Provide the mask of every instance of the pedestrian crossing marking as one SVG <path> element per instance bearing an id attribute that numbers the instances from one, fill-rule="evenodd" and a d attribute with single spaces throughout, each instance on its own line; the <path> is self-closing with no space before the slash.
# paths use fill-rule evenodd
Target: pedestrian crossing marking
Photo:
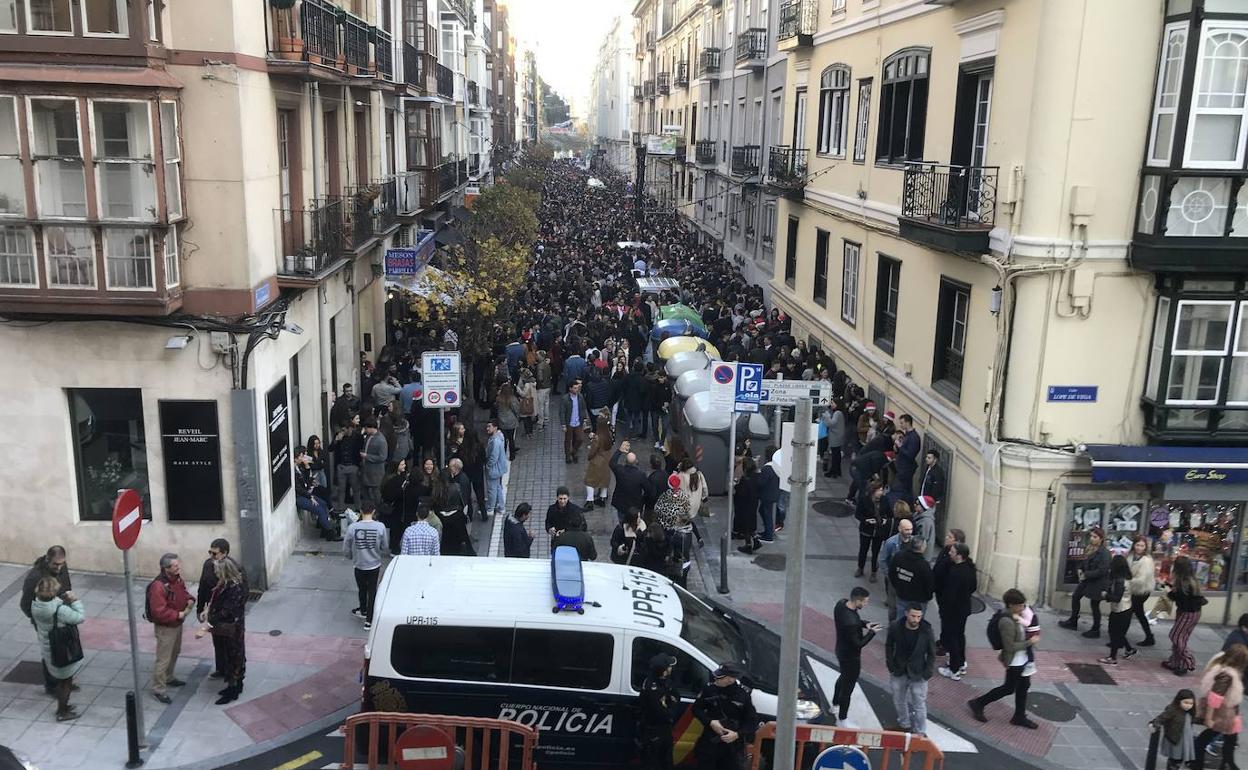
<path id="1" fill-rule="evenodd" d="M 883 726 L 878 716 L 872 708 L 860 684 L 855 684 L 847 719 L 856 730 L 882 730 Z M 929 738 L 945 753 L 978 753 L 978 749 L 974 744 L 935 722 L 929 718 L 927 725 Z M 838 671 L 814 658 L 807 658 L 822 689 L 829 699 L 835 691 L 836 682 L 840 675 Z"/>
<path id="2" fill-rule="evenodd" d="M 296 770 L 324 756 L 321 752 L 313 750 L 299 757 L 293 759 L 275 767 L 273 770 Z"/>

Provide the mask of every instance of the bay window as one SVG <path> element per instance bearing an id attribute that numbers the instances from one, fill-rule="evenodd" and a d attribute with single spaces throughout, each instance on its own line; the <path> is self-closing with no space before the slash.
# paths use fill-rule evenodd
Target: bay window
<path id="1" fill-rule="evenodd" d="M 163 239 L 164 245 L 164 257 L 165 279 L 166 287 L 174 287 L 180 285 L 180 270 L 178 236 L 176 225 L 166 229 Z"/>
<path id="2" fill-rule="evenodd" d="M 95 275 L 95 245 L 94 232 L 91 228 L 51 226 L 44 228 L 44 251 L 47 258 L 47 272 L 49 285 L 55 288 L 94 288 L 96 284 Z"/>
<path id="3" fill-rule="evenodd" d="M 73 17 L 71 0 L 26 0 L 27 19 L 27 30 L 33 33 L 67 35 L 72 35 L 74 31 Z"/>
<path id="4" fill-rule="evenodd" d="M 19 128 L 15 96 L 0 97 L 0 217 L 24 217 L 26 212 L 24 177 L 22 166 L 19 137 Z"/>
<path id="5" fill-rule="evenodd" d="M 79 135 L 78 101 L 71 98 L 34 98 L 29 100 L 32 157 L 38 194 L 38 212 L 41 217 L 74 218 L 85 218 L 87 214 L 86 180 Z"/>
<path id="6" fill-rule="evenodd" d="M 1248 21 L 1215 20 L 1206 20 L 1202 26 L 1199 53 L 1196 62 L 1195 83 L 1189 119 L 1184 166 L 1191 168 L 1241 168 L 1244 163 L 1244 141 L 1248 127 Z"/>
<path id="7" fill-rule="evenodd" d="M 1169 165 L 1174 140 L 1176 117 L 1180 100 L 1180 93 L 1188 30 L 1186 23 L 1174 23 L 1166 26 L 1154 105 L 1153 124 L 1149 139 L 1148 165 Z"/>
<path id="8" fill-rule="evenodd" d="M 126 228 L 104 228 L 104 250 L 106 266 L 107 285 L 109 289 L 149 289 L 154 287 L 151 231 L 146 229 Z"/>
<path id="9" fill-rule="evenodd" d="M 165 167 L 165 199 L 167 218 L 170 222 L 183 216 L 182 197 L 181 153 L 179 127 L 176 102 L 162 101 L 160 105 L 161 129 L 161 139 Z"/>
<path id="10" fill-rule="evenodd" d="M 149 104 L 145 102 L 92 101 L 95 161 L 97 165 L 97 183 L 101 219 L 155 222 L 157 216 L 156 203 L 156 182 L 154 174 Z"/>
<path id="11" fill-rule="evenodd" d="M 0 226 L 0 285 L 7 286 L 27 287 L 36 286 L 38 281 L 35 263 L 35 251 L 30 229 L 22 226 Z"/>
<path id="12" fill-rule="evenodd" d="M 83 30 L 87 36 L 114 36 L 123 37 L 128 34 L 127 4 L 126 0 L 81 0 Z"/>

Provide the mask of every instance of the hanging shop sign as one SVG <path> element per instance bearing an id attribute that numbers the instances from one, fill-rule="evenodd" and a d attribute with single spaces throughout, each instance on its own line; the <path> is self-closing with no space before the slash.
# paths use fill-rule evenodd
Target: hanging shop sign
<path id="1" fill-rule="evenodd" d="M 385 275 L 390 276 L 416 275 L 427 265 L 435 250 L 434 232 L 430 230 L 419 230 L 415 246 L 405 248 L 388 249 L 385 254 Z"/>
<path id="2" fill-rule="evenodd" d="M 268 435 L 272 506 L 276 508 L 291 487 L 293 473 L 290 442 L 290 426 L 286 379 L 282 379 L 268 391 L 266 398 L 266 413 L 268 428 Z"/>
<path id="3" fill-rule="evenodd" d="M 222 521 L 224 517 L 218 409 L 216 400 L 162 400 L 158 403 L 168 514 L 170 521 Z"/>

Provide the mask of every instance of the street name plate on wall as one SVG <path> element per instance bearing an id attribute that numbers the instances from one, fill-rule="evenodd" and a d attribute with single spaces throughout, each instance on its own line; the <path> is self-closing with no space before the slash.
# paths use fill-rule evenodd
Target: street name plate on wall
<path id="1" fill-rule="evenodd" d="M 1097 402 L 1098 386 L 1064 386 L 1048 386 L 1046 401 L 1051 402 Z"/>
<path id="2" fill-rule="evenodd" d="M 266 398 L 266 417 L 268 429 L 272 499 L 272 505 L 275 509 L 292 485 L 292 465 L 290 441 L 289 411 L 286 384 L 286 379 L 282 378 L 275 386 L 268 391 Z"/>
<path id="3" fill-rule="evenodd" d="M 222 521 L 224 517 L 217 401 L 212 400 L 159 400 L 158 406 L 169 521 Z"/>

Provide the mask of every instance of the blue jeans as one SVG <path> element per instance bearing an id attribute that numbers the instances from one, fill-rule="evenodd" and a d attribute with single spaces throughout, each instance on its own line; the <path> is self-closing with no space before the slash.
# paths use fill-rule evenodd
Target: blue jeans
<path id="1" fill-rule="evenodd" d="M 318 527 L 324 530 L 329 528 L 329 512 L 324 502 L 315 497 L 301 494 L 296 494 L 296 504 L 297 510 L 306 511 L 317 517 Z"/>
<path id="2" fill-rule="evenodd" d="M 760 504 L 759 509 L 763 524 L 763 530 L 760 534 L 760 537 L 765 540 L 774 540 L 775 535 L 776 513 L 777 504 L 773 502 L 764 502 Z"/>
<path id="3" fill-rule="evenodd" d="M 790 499 L 790 491 L 780 490 L 776 511 L 775 525 L 780 527 L 784 526 L 786 520 L 788 507 Z"/>
<path id="4" fill-rule="evenodd" d="M 505 513 L 506 499 L 506 492 L 504 486 L 502 477 L 487 477 L 485 493 L 486 501 L 485 509 L 487 514 L 494 512 Z"/>

